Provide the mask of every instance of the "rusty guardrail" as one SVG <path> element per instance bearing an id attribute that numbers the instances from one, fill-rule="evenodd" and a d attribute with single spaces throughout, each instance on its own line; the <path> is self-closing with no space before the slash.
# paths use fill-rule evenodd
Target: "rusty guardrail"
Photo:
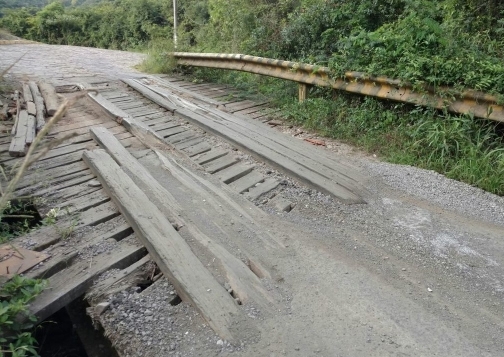
<path id="1" fill-rule="evenodd" d="M 447 108 L 451 112 L 462 114 L 472 113 L 475 117 L 484 118 L 504 122 L 504 107 L 497 103 L 497 97 L 472 90 L 459 93 L 448 87 L 438 88 L 437 92 L 431 87 L 426 86 L 424 92 L 414 91 L 411 85 L 405 84 L 400 81 L 384 77 L 371 77 L 359 72 L 346 72 L 343 78 L 333 78 L 333 74 L 329 68 L 300 63 L 239 54 L 190 53 L 176 52 L 173 55 L 179 65 L 195 66 L 243 71 L 258 74 L 299 82 L 299 98 L 302 102 L 307 96 L 307 86 L 312 85 L 328 87 L 349 92 L 417 105 L 432 107 L 439 109 Z M 439 96 L 438 92 L 449 93 L 454 93 L 451 99 Z"/>

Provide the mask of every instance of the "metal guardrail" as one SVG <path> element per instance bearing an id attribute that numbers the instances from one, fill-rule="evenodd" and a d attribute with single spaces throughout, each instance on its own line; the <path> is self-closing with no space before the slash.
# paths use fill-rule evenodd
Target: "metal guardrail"
<path id="1" fill-rule="evenodd" d="M 299 82 L 299 98 L 301 102 L 306 99 L 308 85 L 331 87 L 335 89 L 379 98 L 441 109 L 445 108 L 452 112 L 462 114 L 472 114 L 476 117 L 483 118 L 504 122 L 504 107 L 497 103 L 497 97 L 480 92 L 470 90 L 460 93 L 448 87 L 438 88 L 437 93 L 432 87 L 426 87 L 422 92 L 414 91 L 411 85 L 405 84 L 400 81 L 383 77 L 371 77 L 359 72 L 346 72 L 343 78 L 333 78 L 333 74 L 329 68 L 300 63 L 239 54 L 190 53 L 176 52 L 173 55 L 179 65 L 204 67 L 243 71 L 258 74 Z M 439 95 L 440 92 L 445 93 L 456 93 L 451 100 Z"/>

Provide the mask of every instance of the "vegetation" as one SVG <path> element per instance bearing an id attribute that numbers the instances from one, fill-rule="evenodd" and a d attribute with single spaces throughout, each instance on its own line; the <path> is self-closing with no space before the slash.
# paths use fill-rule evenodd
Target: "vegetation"
<path id="1" fill-rule="evenodd" d="M 349 70 L 363 72 L 369 75 L 384 75 L 412 83 L 416 88 L 450 86 L 458 90 L 470 88 L 495 94 L 499 98 L 504 98 L 504 3 L 497 0 L 275 0 L 187 0 L 179 3 L 178 16 L 178 49 L 199 52 L 235 52 L 310 63 L 330 67 L 337 77 Z M 331 91 L 312 89 L 309 100 L 301 104 L 296 102 L 295 86 L 285 82 L 247 74 L 198 69 L 192 73 L 199 78 L 224 81 L 257 90 L 273 99 L 289 119 L 330 136 L 361 146 L 393 162 L 409 164 L 431 169 L 498 194 L 504 194 L 504 157 L 501 127 L 482 120 L 435 111 L 342 94 L 335 97 Z M 173 15 L 170 0 L 103 0 L 92 2 L 53 2 L 37 12 L 26 8 L 7 11 L 0 24 L 19 36 L 39 41 L 121 49 L 144 49 L 151 54 L 143 69 L 165 73 L 173 68 L 173 64 L 166 60 L 166 53 L 173 49 Z"/>
<path id="2" fill-rule="evenodd" d="M 36 343 L 35 339 L 29 331 L 34 327 L 33 323 L 35 319 L 29 312 L 28 305 L 45 287 L 46 283 L 45 281 L 15 276 L 8 282 L 0 287 L 0 356 L 24 357 L 25 356 L 39 356 L 35 349 Z"/>

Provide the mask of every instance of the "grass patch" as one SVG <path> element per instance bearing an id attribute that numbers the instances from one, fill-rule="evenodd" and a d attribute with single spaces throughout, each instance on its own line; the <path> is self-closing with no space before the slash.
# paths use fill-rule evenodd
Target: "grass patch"
<path id="1" fill-rule="evenodd" d="M 498 195 L 504 195 L 504 141 L 502 135 L 504 127 L 494 122 L 475 118 L 469 115 L 456 115 L 443 111 L 390 102 L 368 97 L 358 96 L 323 88 L 311 88 L 309 99 L 300 104 L 297 99 L 297 83 L 248 73 L 200 68 L 195 68 L 191 73 L 194 79 L 229 84 L 241 90 L 248 99 L 262 100 L 266 98 L 275 106 L 281 109 L 280 116 L 324 136 L 336 139 L 358 147 L 376 155 L 389 162 L 414 166 L 435 171 L 455 180 L 461 181 Z"/>

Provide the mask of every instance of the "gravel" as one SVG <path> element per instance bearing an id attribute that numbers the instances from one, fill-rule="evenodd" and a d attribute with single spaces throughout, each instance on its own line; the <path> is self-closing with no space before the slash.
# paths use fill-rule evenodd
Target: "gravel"
<path id="1" fill-rule="evenodd" d="M 368 162 L 364 161 L 363 164 L 365 171 L 376 177 L 380 178 L 392 188 L 404 191 L 409 194 L 430 202 L 433 202 L 446 209 L 455 211 L 482 220 L 500 225 L 504 225 L 504 197 L 500 197 L 464 183 L 450 179 L 436 172 L 403 165 L 375 162 Z"/>

